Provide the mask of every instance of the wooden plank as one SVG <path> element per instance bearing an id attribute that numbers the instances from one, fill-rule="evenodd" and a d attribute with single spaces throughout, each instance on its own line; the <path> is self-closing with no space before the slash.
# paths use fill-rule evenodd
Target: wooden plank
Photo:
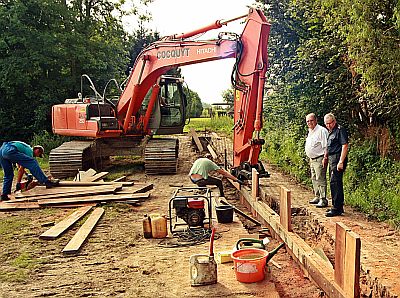
<path id="1" fill-rule="evenodd" d="M 214 149 L 213 149 L 211 145 L 208 144 L 207 147 L 208 150 L 214 160 L 217 160 L 218 158 L 218 156 Z"/>
<path id="2" fill-rule="evenodd" d="M 84 175 L 85 177 L 90 176 L 92 176 L 96 174 L 98 172 L 92 168 L 89 168 L 89 169 L 85 171 Z"/>
<path id="3" fill-rule="evenodd" d="M 259 197 L 259 175 L 258 171 L 254 168 L 252 170 L 252 183 L 251 187 L 252 193 L 252 197 L 255 199 Z"/>
<path id="4" fill-rule="evenodd" d="M 122 190 L 117 192 L 117 194 L 126 194 L 143 193 L 152 190 L 154 186 L 153 185 L 152 183 L 148 183 L 148 184 L 138 187 L 126 187 L 122 188 Z"/>
<path id="5" fill-rule="evenodd" d="M 134 182 L 92 182 L 66 181 L 62 181 L 59 183 L 59 187 L 64 187 L 65 186 L 72 187 L 91 186 L 104 186 L 108 185 L 125 186 L 130 186 L 134 185 Z M 55 189 L 58 188 L 58 187 L 55 187 Z"/>
<path id="6" fill-rule="evenodd" d="M 335 242 L 335 268 L 334 277 L 336 283 L 343 289 L 344 285 L 344 278 L 345 262 L 346 240 L 346 232 L 351 230 L 349 228 L 342 223 L 337 221 L 336 225 Z"/>
<path id="7" fill-rule="evenodd" d="M 204 149 L 200 141 L 194 128 L 190 128 L 190 132 L 195 143 L 200 153 L 201 153 L 205 150 Z"/>
<path id="8" fill-rule="evenodd" d="M 104 209 L 99 207 L 95 209 L 73 237 L 64 248 L 62 252 L 66 254 L 76 254 L 79 250 L 85 241 L 96 225 L 104 213 L 105 211 Z"/>
<path id="9" fill-rule="evenodd" d="M 148 194 L 141 194 L 119 195 L 112 195 L 94 196 L 69 198 L 59 199 L 53 199 L 39 200 L 38 203 L 41 206 L 53 205 L 62 204 L 68 204 L 80 202 L 99 202 L 116 201 L 120 200 L 141 199 L 145 199 L 149 198 L 150 194 L 146 193 Z"/>
<path id="10" fill-rule="evenodd" d="M 85 203 L 83 202 L 81 203 L 74 203 L 68 204 L 52 205 L 47 207 L 52 208 L 75 208 L 89 206 L 94 207 L 98 204 L 94 202 Z"/>
<path id="11" fill-rule="evenodd" d="M 43 233 L 39 236 L 42 239 L 54 239 L 58 237 L 63 233 L 68 230 L 71 226 L 84 216 L 86 213 L 90 211 L 92 207 L 90 206 L 86 206 L 80 208 L 61 221 L 51 228 Z"/>
<path id="12" fill-rule="evenodd" d="M 292 231 L 291 218 L 291 191 L 284 187 L 280 187 L 280 222 L 284 228 L 288 231 Z"/>
<path id="13" fill-rule="evenodd" d="M 92 176 L 87 176 L 83 177 L 84 178 L 80 180 L 83 182 L 95 182 L 93 181 L 99 180 L 107 175 L 108 175 L 109 172 L 102 172 L 98 173 Z"/>
<path id="14" fill-rule="evenodd" d="M 113 180 L 112 182 L 119 182 L 126 181 L 127 176 L 126 178 L 126 176 L 122 176 L 118 178 Z"/>
<path id="15" fill-rule="evenodd" d="M 68 192 L 64 193 L 62 192 L 39 196 L 26 198 L 18 199 L 19 202 L 23 202 L 23 201 L 36 199 L 38 200 L 51 199 L 62 198 L 75 197 L 93 195 L 107 194 L 116 192 L 118 189 L 122 189 L 122 187 L 120 188 L 111 185 L 109 186 L 108 186 L 96 189 L 84 189 L 78 190 L 75 192 Z"/>
<path id="16" fill-rule="evenodd" d="M 114 189 L 113 185 L 100 185 L 98 186 L 92 186 L 76 187 L 72 187 L 54 188 L 46 189 L 45 187 L 37 190 L 33 189 L 28 192 L 25 192 L 16 196 L 16 200 L 14 201 L 25 201 L 22 199 L 35 198 L 40 198 L 44 196 L 56 195 L 60 193 L 61 192 L 67 194 L 67 193 L 73 195 L 81 192 L 90 191 L 96 192 L 97 191 L 101 191 L 105 189 Z M 116 188 L 117 191 L 120 188 Z"/>
<path id="17" fill-rule="evenodd" d="M 349 231 L 346 234 L 346 243 L 344 275 L 344 285 L 343 289 L 346 294 L 346 297 L 353 297 L 355 298 L 360 296 L 360 286 L 359 282 L 360 278 L 360 255 L 361 241 L 359 235 L 353 232 Z"/>
<path id="18" fill-rule="evenodd" d="M 21 202 L 23 203 L 13 202 L 16 200 L 10 200 L 12 201 L 0 202 L 0 211 L 12 211 L 28 209 L 37 209 L 41 208 L 37 202 Z"/>

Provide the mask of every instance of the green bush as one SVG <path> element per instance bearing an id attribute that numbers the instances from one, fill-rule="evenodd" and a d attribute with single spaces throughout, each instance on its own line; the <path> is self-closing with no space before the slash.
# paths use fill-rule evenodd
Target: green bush
<path id="1" fill-rule="evenodd" d="M 261 158 L 267 158 L 272 164 L 276 165 L 284 171 L 284 172 L 295 176 L 298 181 L 311 185 L 309 168 L 307 159 L 304 150 L 304 145 L 305 139 L 299 139 L 296 135 L 293 129 L 288 128 L 286 129 L 282 129 L 270 131 L 265 134 L 264 138 L 266 142 Z"/>
<path id="2" fill-rule="evenodd" d="M 349 156 L 349 164 L 344 176 L 345 194 L 345 199 L 346 203 L 355 207 L 366 214 L 370 218 L 374 218 L 383 221 L 387 221 L 397 226 L 400 226 L 400 190 L 398 184 L 400 177 L 400 163 L 387 158 L 381 158 L 376 153 L 374 142 L 370 140 L 363 142 L 356 142 L 352 146 Z"/>

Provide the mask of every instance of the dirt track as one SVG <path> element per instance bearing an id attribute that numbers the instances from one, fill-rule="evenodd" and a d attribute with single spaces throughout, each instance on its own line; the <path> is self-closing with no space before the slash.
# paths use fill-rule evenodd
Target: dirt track
<path id="1" fill-rule="evenodd" d="M 281 268 L 270 266 L 270 273 L 265 281 L 252 284 L 243 284 L 236 281 L 231 263 L 218 266 L 218 284 L 209 286 L 191 287 L 189 275 L 189 256 L 195 254 L 208 252 L 208 243 L 196 246 L 172 248 L 165 247 L 165 240 L 144 239 L 141 221 L 145 213 L 167 213 L 169 199 L 176 188 L 169 185 L 193 186 L 186 177 L 192 162 L 197 156 L 186 136 L 181 136 L 180 148 L 179 174 L 170 176 L 146 176 L 142 173 L 138 173 L 128 178 L 153 183 L 155 187 L 151 194 L 151 198 L 138 207 L 119 204 L 105 205 L 106 213 L 79 254 L 71 257 L 64 256 L 60 252 L 79 227 L 75 227 L 57 240 L 41 240 L 37 237 L 47 229 L 43 224 L 63 219 L 72 209 L 45 209 L 0 213 L 0 262 L 0 297 L 250 297 L 277 297 L 276 289 L 281 297 L 320 297 L 320 290 L 311 282 L 302 276 L 301 272 L 283 249 L 273 259 Z M 380 248 L 382 244 L 392 243 L 395 248 L 399 240 L 398 234 L 390 229 L 387 225 L 362 221 L 362 216 L 354 213 L 346 207 L 346 215 L 340 218 L 344 223 L 360 234 L 365 244 Z M 311 193 L 284 176 L 273 171 L 272 178 L 261 182 L 273 193 L 276 185 L 284 184 L 293 190 L 293 204 L 308 207 L 307 201 Z M 220 224 L 216 227 L 222 237 L 215 242 L 215 251 L 230 249 L 240 236 L 248 233 L 236 217 L 233 224 Z M 311 213 L 325 221 L 326 227 L 309 239 L 310 243 L 322 245 L 328 256 L 332 256 L 332 242 L 327 231 L 333 227 L 335 219 L 326 220 L 322 215 L 322 211 L 310 209 Z M 227 185 L 227 198 L 240 207 L 235 190 Z M 386 268 L 363 262 L 363 266 L 370 266 L 373 273 Z M 393 255 L 386 259 L 391 262 L 397 256 L 393 250 Z M 385 257 L 377 259 L 381 265 L 385 263 Z M 313 224 L 301 222 L 298 227 Z M 278 242 L 274 240 L 269 248 L 276 246 Z M 388 283 L 395 276 L 389 274 Z M 362 293 L 368 293 L 368 288 L 364 288 Z M 254 225 L 245 222 L 249 227 Z M 368 253 L 365 249 L 363 256 Z"/>
<path id="2" fill-rule="evenodd" d="M 167 213 L 169 200 L 175 188 L 168 185 L 178 185 L 193 186 L 186 176 L 193 160 L 197 157 L 196 153 L 191 147 L 188 139 L 185 135 L 180 142 L 181 150 L 178 175 L 169 176 L 147 176 L 140 172 L 129 178 L 154 183 L 155 187 L 151 194 L 151 198 L 138 207 L 119 204 L 105 205 L 106 212 L 78 256 L 65 256 L 60 252 L 79 227 L 75 227 L 57 240 L 42 240 L 37 237 L 49 228 L 41 225 L 50 222 L 58 222 L 67 216 L 74 209 L 43 209 L 0 213 L 1 228 L 5 231 L 1 236 L 0 297 L 205 297 L 278 297 L 274 284 L 270 279 L 279 279 L 277 287 L 283 297 L 318 297 L 320 291 L 308 280 L 303 278 L 283 249 L 274 259 L 282 268 L 270 267 L 271 273 L 265 281 L 252 284 L 241 284 L 235 278 L 232 263 L 218 265 L 218 284 L 191 288 L 189 274 L 189 257 L 194 254 L 206 254 L 208 250 L 208 243 L 196 246 L 172 248 L 165 247 L 166 240 L 144 239 L 141 221 L 145 213 Z M 215 242 L 215 251 L 228 250 L 232 248 L 238 239 L 238 235 L 246 235 L 247 231 L 236 216 L 233 224 L 219 224 L 216 229 L 222 237 Z M 296 293 L 282 294 L 287 286 L 286 282 L 297 288 Z M 236 199 L 235 190 L 231 188 L 227 190 L 229 199 Z M 273 241 L 271 248 L 278 243 Z"/>

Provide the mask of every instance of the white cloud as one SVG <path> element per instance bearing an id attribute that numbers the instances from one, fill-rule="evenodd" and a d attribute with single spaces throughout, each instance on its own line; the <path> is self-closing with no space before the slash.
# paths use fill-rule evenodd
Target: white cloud
<path id="1" fill-rule="evenodd" d="M 163 36 L 188 32 L 202 27 L 219 20 L 225 20 L 234 18 L 248 13 L 248 7 L 255 1 L 251 0 L 204 0 L 200 1 L 190 0 L 156 0 L 145 9 L 152 13 L 153 20 L 149 23 L 149 28 L 156 30 Z M 231 87 L 230 78 L 234 62 L 234 58 L 216 61 L 203 63 L 182 67 L 182 72 L 190 89 L 198 93 L 203 102 L 209 103 L 222 102 L 221 92 Z M 244 25 L 241 20 L 232 22 L 218 30 L 213 30 L 208 32 L 199 38 L 200 40 L 216 38 L 219 31 L 228 32 L 232 32 L 240 34 L 243 29 Z M 137 20 L 132 17 L 124 20 L 125 26 L 133 32 L 137 27 Z"/>

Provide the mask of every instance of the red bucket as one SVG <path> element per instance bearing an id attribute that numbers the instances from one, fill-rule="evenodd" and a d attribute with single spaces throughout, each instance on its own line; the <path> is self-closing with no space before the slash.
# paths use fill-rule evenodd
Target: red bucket
<path id="1" fill-rule="evenodd" d="M 265 271 L 266 259 L 268 255 L 268 251 L 260 249 L 252 248 L 246 249 L 238 250 L 232 253 L 232 258 L 234 262 L 234 267 L 237 280 L 244 283 L 251 283 L 260 281 L 264 280 L 265 276 Z"/>

